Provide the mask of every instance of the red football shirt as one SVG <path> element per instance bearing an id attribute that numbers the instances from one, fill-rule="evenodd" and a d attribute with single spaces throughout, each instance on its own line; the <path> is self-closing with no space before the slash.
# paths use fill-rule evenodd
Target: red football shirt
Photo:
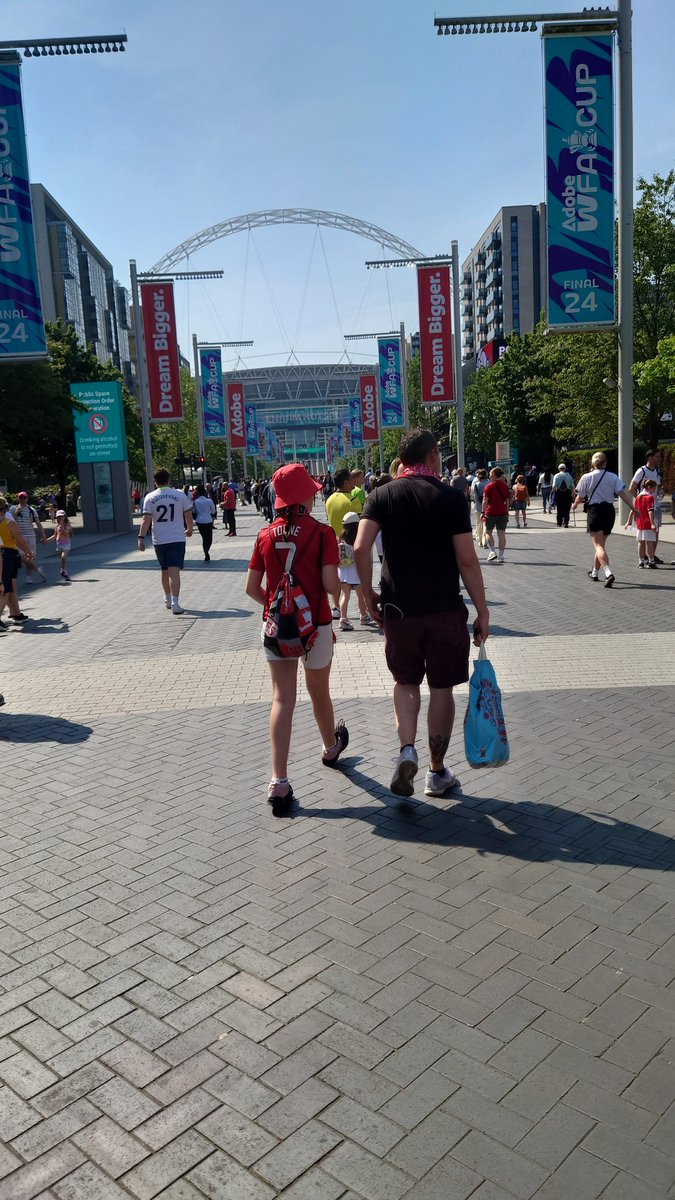
<path id="1" fill-rule="evenodd" d="M 652 523 L 649 515 L 653 513 L 655 505 L 653 493 L 648 493 L 644 492 L 639 494 L 635 501 L 635 507 L 637 511 L 636 525 L 638 530 L 648 530 L 652 529 Z"/>
<path id="2" fill-rule="evenodd" d="M 483 514 L 486 516 L 501 516 L 508 515 L 510 490 L 508 484 L 502 479 L 496 479 L 489 482 L 485 488 L 483 504 Z"/>
<path id="3" fill-rule="evenodd" d="M 318 626 L 332 624 L 331 604 L 323 587 L 321 570 L 323 566 L 339 564 L 339 553 L 337 539 L 331 527 L 316 521 L 309 513 L 296 518 L 290 528 L 290 536 L 285 536 L 286 521 L 282 516 L 259 533 L 248 568 L 265 573 L 266 600 L 263 617 L 267 618 L 269 604 L 284 571 L 288 568 L 303 589 L 309 603 L 314 623 Z"/>

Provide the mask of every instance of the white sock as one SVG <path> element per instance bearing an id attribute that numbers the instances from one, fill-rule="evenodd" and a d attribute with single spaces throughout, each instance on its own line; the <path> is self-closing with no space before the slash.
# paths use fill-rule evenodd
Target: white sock
<path id="1" fill-rule="evenodd" d="M 179 603 L 179 597 L 177 596 L 171 595 L 171 604 L 174 605 L 178 605 Z"/>
<path id="2" fill-rule="evenodd" d="M 598 572 L 597 568 L 593 567 L 591 574 L 592 578 L 597 579 L 598 577 Z"/>
<path id="3" fill-rule="evenodd" d="M 169 593 L 165 593 L 165 600 L 170 602 L 171 601 L 171 597 Z"/>
<path id="4" fill-rule="evenodd" d="M 609 565 L 604 569 L 605 571 L 605 577 L 608 578 L 613 573 Z"/>

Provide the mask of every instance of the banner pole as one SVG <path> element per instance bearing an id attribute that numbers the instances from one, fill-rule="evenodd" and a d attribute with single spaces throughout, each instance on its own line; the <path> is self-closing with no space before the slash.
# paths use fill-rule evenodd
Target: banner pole
<path id="1" fill-rule="evenodd" d="M 151 491 L 155 488 L 154 475 L 154 467 L 149 415 L 149 389 L 144 329 L 141 316 L 136 261 L 132 259 L 129 264 L 130 270 L 131 296 L 136 346 L 136 362 L 139 386 L 139 403 L 142 426 L 147 491 Z"/>
<path id="2" fill-rule="evenodd" d="M 455 397 L 457 436 L 457 467 L 465 466 L 464 421 L 463 387 L 461 351 L 460 310 L 459 283 L 459 253 L 457 240 L 451 241 L 452 268 L 454 361 L 455 377 Z"/>
<path id="3" fill-rule="evenodd" d="M 619 96 L 619 136 L 620 154 L 618 251 L 619 255 L 618 274 L 619 311 L 618 368 L 618 440 L 619 474 L 628 486 L 633 474 L 633 353 L 634 253 L 633 169 L 634 167 L 631 0 L 618 0 Z M 627 506 L 621 501 L 623 520 L 627 512 Z"/>

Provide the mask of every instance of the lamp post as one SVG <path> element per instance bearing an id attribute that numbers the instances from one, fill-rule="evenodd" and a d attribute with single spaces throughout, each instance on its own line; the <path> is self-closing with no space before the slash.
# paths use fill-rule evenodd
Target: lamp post
<path id="1" fill-rule="evenodd" d="M 157 273 L 137 271 L 136 261 L 132 259 L 130 263 L 130 276 L 132 305 L 136 348 L 136 364 L 139 383 L 139 399 L 142 428 L 147 488 L 152 491 L 154 484 L 154 467 L 150 428 L 150 398 L 145 337 L 139 299 L 139 280 L 145 283 L 157 283 L 188 280 L 200 280 L 219 279 L 223 277 L 223 269 L 217 270 Z M 199 412 L 199 397 L 197 393 L 197 404 Z M 201 442 L 199 452 L 203 454 Z M 196 388 L 199 382 L 195 379 Z"/>
<path id="2" fill-rule="evenodd" d="M 205 457 L 204 438 L 204 426 L 199 349 L 210 347 L 249 347 L 254 344 L 252 340 L 226 341 L 213 340 L 204 342 L 197 340 L 197 335 L 193 333 L 193 354 L 197 403 L 198 434 L 200 455 Z M 229 422 L 226 416 L 227 443 L 226 441 L 228 480 L 232 480 L 232 458 L 229 426 Z M 244 451 L 244 474 L 246 474 L 245 453 Z M 226 397 L 223 402 L 227 403 Z"/>
<path id="3" fill-rule="evenodd" d="M 631 0 L 617 0 L 617 8 L 606 7 L 573 12 L 536 13 L 489 16 L 434 18 L 437 36 L 498 33 L 536 32 L 540 25 L 556 25 L 556 32 L 597 32 L 600 27 L 617 35 L 619 56 L 618 116 L 619 138 L 619 215 L 618 280 L 619 303 L 618 342 L 618 445 L 619 473 L 622 479 L 629 481 L 633 473 L 633 313 L 634 297 L 633 264 L 634 221 L 633 204 L 633 136 Z"/>

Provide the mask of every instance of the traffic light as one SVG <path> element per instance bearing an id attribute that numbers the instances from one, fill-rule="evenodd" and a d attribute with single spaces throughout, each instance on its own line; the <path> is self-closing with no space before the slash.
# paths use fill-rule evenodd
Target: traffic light
<path id="1" fill-rule="evenodd" d="M 206 458 L 204 455 L 200 455 L 199 458 L 199 466 L 203 468 L 206 464 Z"/>

